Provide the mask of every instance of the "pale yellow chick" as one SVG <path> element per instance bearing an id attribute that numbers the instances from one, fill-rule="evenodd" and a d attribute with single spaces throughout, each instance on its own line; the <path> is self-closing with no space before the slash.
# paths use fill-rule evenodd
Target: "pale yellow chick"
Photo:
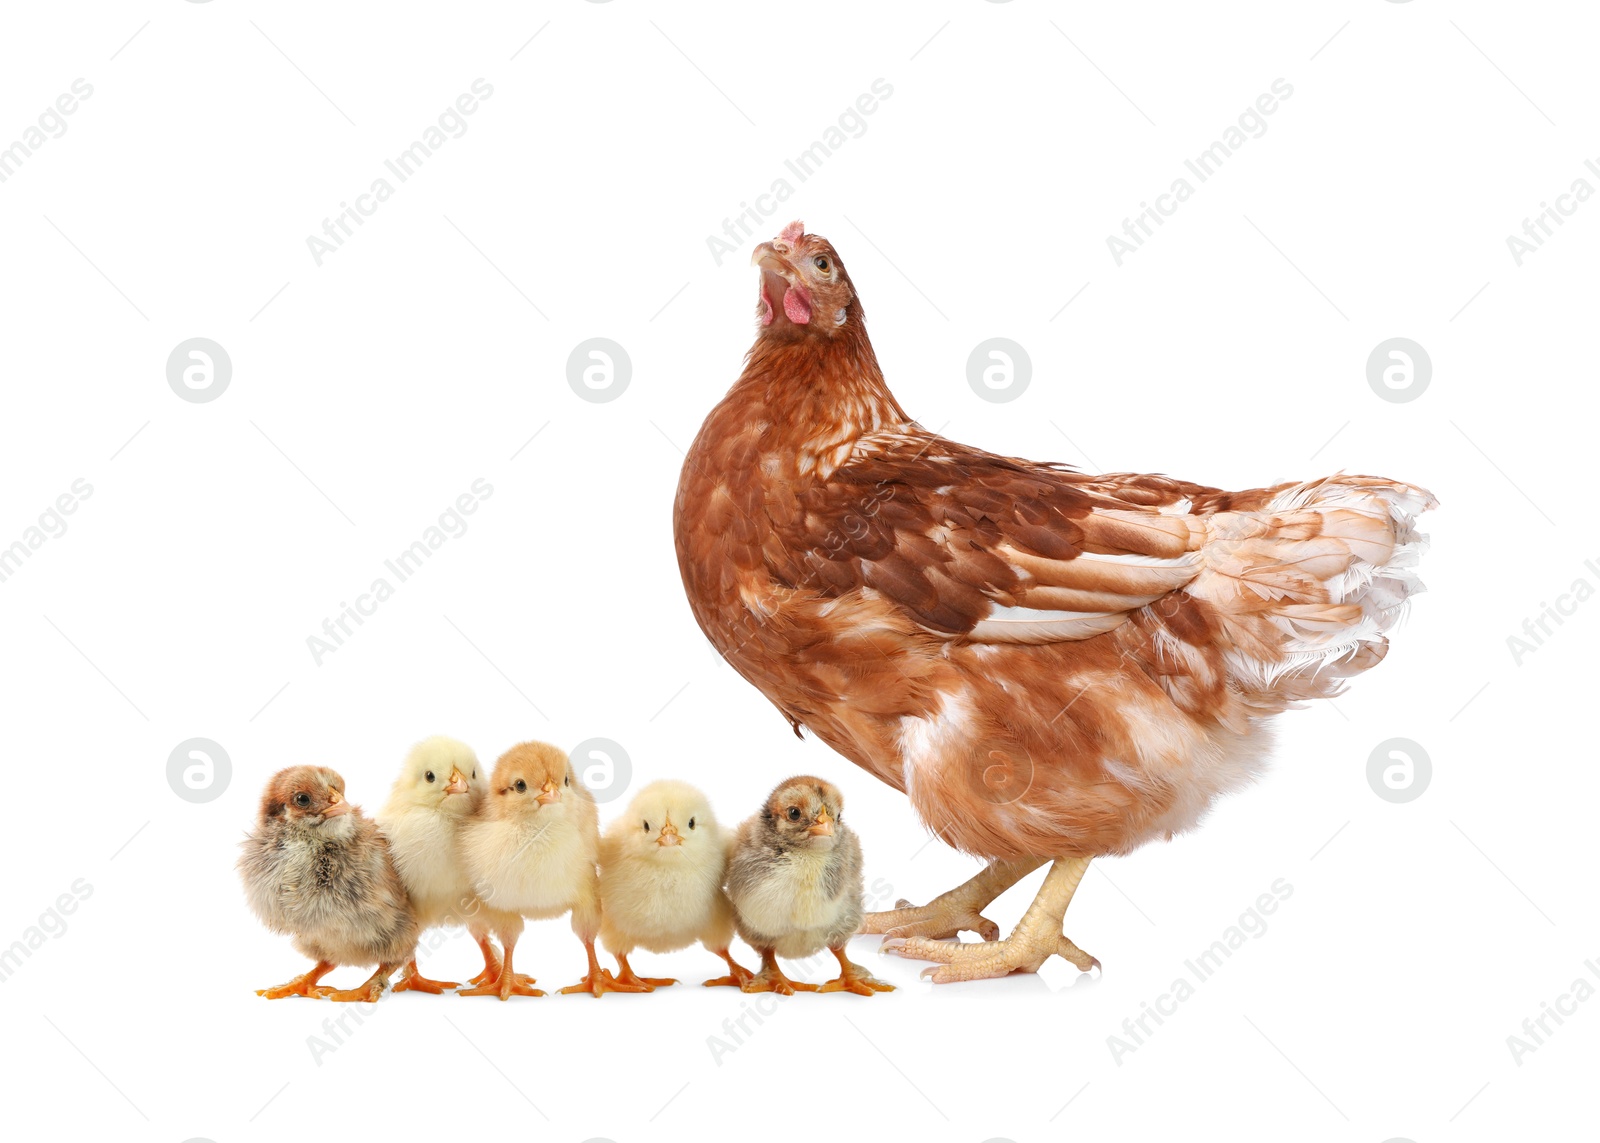
<path id="1" fill-rule="evenodd" d="M 602 923 L 596 864 L 599 835 L 597 806 L 574 772 L 565 752 L 547 743 L 527 742 L 511 748 L 497 761 L 482 808 L 464 832 L 462 851 L 479 898 L 511 918 L 496 929 L 504 948 L 504 966 L 498 982 L 463 991 L 459 995 L 544 995 L 532 987 L 533 979 L 512 971 L 514 945 L 526 919 L 552 918 L 570 912 L 573 931 L 585 945 L 589 969 L 583 980 L 561 992 L 588 992 L 597 997 L 608 991 L 641 992 L 646 986 L 619 983 L 597 963 L 594 944 Z"/>
<path id="2" fill-rule="evenodd" d="M 466 927 L 484 955 L 484 969 L 471 983 L 478 984 L 499 979 L 500 961 L 488 933 L 503 920 L 478 898 L 460 852 L 461 833 L 483 802 L 489 774 L 467 744 L 441 735 L 418 742 L 408 754 L 384 808 L 377 815 L 377 823 L 388 840 L 390 852 L 422 929 L 458 925 Z M 453 982 L 431 980 L 420 975 L 414 954 L 392 991 L 412 990 L 435 994 L 458 986 Z"/>
<path id="3" fill-rule="evenodd" d="M 647 785 L 633 798 L 625 812 L 608 826 L 600 842 L 600 893 L 603 909 L 601 939 L 618 960 L 618 982 L 651 988 L 675 983 L 673 979 L 636 977 L 627 959 L 636 947 L 659 953 L 681 949 L 696 941 L 726 962 L 732 974 L 703 982 L 707 985 L 743 985 L 753 975 L 730 956 L 729 947 L 734 931 L 734 913 L 722 886 L 732 839 L 719 825 L 704 794 L 686 783 L 664 779 Z"/>

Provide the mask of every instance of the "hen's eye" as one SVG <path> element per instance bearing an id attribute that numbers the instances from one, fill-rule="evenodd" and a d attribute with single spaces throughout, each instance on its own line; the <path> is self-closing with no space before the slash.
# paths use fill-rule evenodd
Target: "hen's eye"
<path id="1" fill-rule="evenodd" d="M 425 774 L 426 781 L 431 784 L 435 782 L 435 775 L 433 771 L 429 770 Z"/>
<path id="2" fill-rule="evenodd" d="M 798 807 L 790 807 L 787 812 L 788 820 L 795 821 L 801 820 L 801 812 Z"/>
<path id="3" fill-rule="evenodd" d="M 688 823 L 688 828 L 692 831 L 695 827 L 695 819 L 691 817 Z"/>
<path id="4" fill-rule="evenodd" d="M 295 795 L 294 800 L 295 804 L 302 808 L 309 807 L 311 800 L 308 794 L 302 792 Z"/>
<path id="5" fill-rule="evenodd" d="M 525 780 L 518 778 L 513 785 L 517 792 L 521 793 L 525 793 L 527 789 L 527 784 Z"/>
<path id="6" fill-rule="evenodd" d="M 814 258 L 814 264 L 818 270 L 824 273 L 828 272 L 830 267 L 830 263 L 827 257 L 820 255 Z"/>

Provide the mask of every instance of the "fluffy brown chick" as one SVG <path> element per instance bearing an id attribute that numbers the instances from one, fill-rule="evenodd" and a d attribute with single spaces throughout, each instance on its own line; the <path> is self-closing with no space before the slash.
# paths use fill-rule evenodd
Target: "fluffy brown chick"
<path id="1" fill-rule="evenodd" d="M 342 1001 L 377 1001 L 392 973 L 412 957 L 420 931 L 408 897 L 390 858 L 386 841 L 374 823 L 344 797 L 344 780 L 330 768 L 302 765 L 282 769 L 269 780 L 261 801 L 256 826 L 244 842 L 237 865 L 250 907 L 270 930 L 290 935 L 295 949 L 316 961 L 311 969 L 283 985 L 257 991 L 268 999 L 302 996 Z M 364 985 L 340 991 L 317 984 L 321 977 L 338 965 L 378 965 Z"/>
<path id="2" fill-rule="evenodd" d="M 566 752 L 544 742 L 524 742 L 505 752 L 497 761 L 482 808 L 463 833 L 462 852 L 479 897 L 492 908 L 516 918 L 497 931 L 504 948 L 504 964 L 499 980 L 457 994 L 462 995 L 541 995 L 530 979 L 512 971 L 513 950 L 526 918 L 552 918 L 570 912 L 573 931 L 585 946 L 589 970 L 579 983 L 560 991 L 589 993 L 597 997 L 608 991 L 646 992 L 646 986 L 621 984 L 598 964 L 594 944 L 602 923 L 597 868 L 599 830 L 596 804 L 573 770 Z"/>

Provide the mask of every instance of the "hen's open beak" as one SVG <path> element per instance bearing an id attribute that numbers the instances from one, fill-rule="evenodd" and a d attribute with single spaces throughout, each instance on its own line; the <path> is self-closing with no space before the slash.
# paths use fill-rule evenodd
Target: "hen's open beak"
<path id="1" fill-rule="evenodd" d="M 330 790 L 330 805 L 322 814 L 325 819 L 350 813 L 353 807 L 342 796 L 337 790 Z"/>
<path id="2" fill-rule="evenodd" d="M 660 829 L 657 840 L 657 845 L 664 848 L 682 845 L 682 838 L 675 826 L 669 821 Z"/>
<path id="3" fill-rule="evenodd" d="M 763 326 L 771 325 L 780 313 L 792 324 L 801 325 L 809 323 L 811 316 L 811 297 L 809 289 L 799 280 L 799 275 L 788 258 L 789 249 L 786 244 L 780 249 L 774 242 L 763 242 L 754 249 L 751 262 L 761 270 L 760 292 L 761 304 L 760 318 Z"/>
<path id="4" fill-rule="evenodd" d="M 536 800 L 541 806 L 559 802 L 561 796 L 559 788 L 551 781 L 546 781 L 541 788 L 541 792 L 537 796 Z"/>
<path id="5" fill-rule="evenodd" d="M 461 794 L 468 793 L 469 789 L 466 777 L 462 774 L 458 768 L 453 768 L 451 773 L 449 782 L 444 789 L 445 794 Z"/>
<path id="6" fill-rule="evenodd" d="M 829 814 L 825 806 L 819 813 L 807 831 L 810 836 L 831 836 L 834 831 L 833 819 Z"/>

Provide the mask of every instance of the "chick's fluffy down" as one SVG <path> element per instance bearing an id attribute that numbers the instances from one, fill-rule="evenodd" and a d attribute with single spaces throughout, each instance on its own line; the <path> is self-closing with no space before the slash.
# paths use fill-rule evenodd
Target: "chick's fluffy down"
<path id="1" fill-rule="evenodd" d="M 755 948 L 771 948 L 780 956 L 791 959 L 811 956 L 823 949 L 842 946 L 859 928 L 863 917 L 863 865 L 859 841 L 854 832 L 840 822 L 835 828 L 835 843 L 828 849 L 780 848 L 770 843 L 770 829 L 758 815 L 741 824 L 728 872 L 727 891 L 735 909 L 738 934 Z"/>
<path id="2" fill-rule="evenodd" d="M 698 941 L 713 952 L 728 948 L 734 931 L 733 910 L 722 888 L 732 838 L 718 824 L 703 793 L 685 783 L 660 780 L 641 790 L 621 816 L 609 824 L 600 844 L 601 938 L 609 950 L 625 956 L 637 947 L 653 952 L 672 952 Z M 662 847 L 657 840 L 666 824 L 675 826 L 682 843 Z"/>

